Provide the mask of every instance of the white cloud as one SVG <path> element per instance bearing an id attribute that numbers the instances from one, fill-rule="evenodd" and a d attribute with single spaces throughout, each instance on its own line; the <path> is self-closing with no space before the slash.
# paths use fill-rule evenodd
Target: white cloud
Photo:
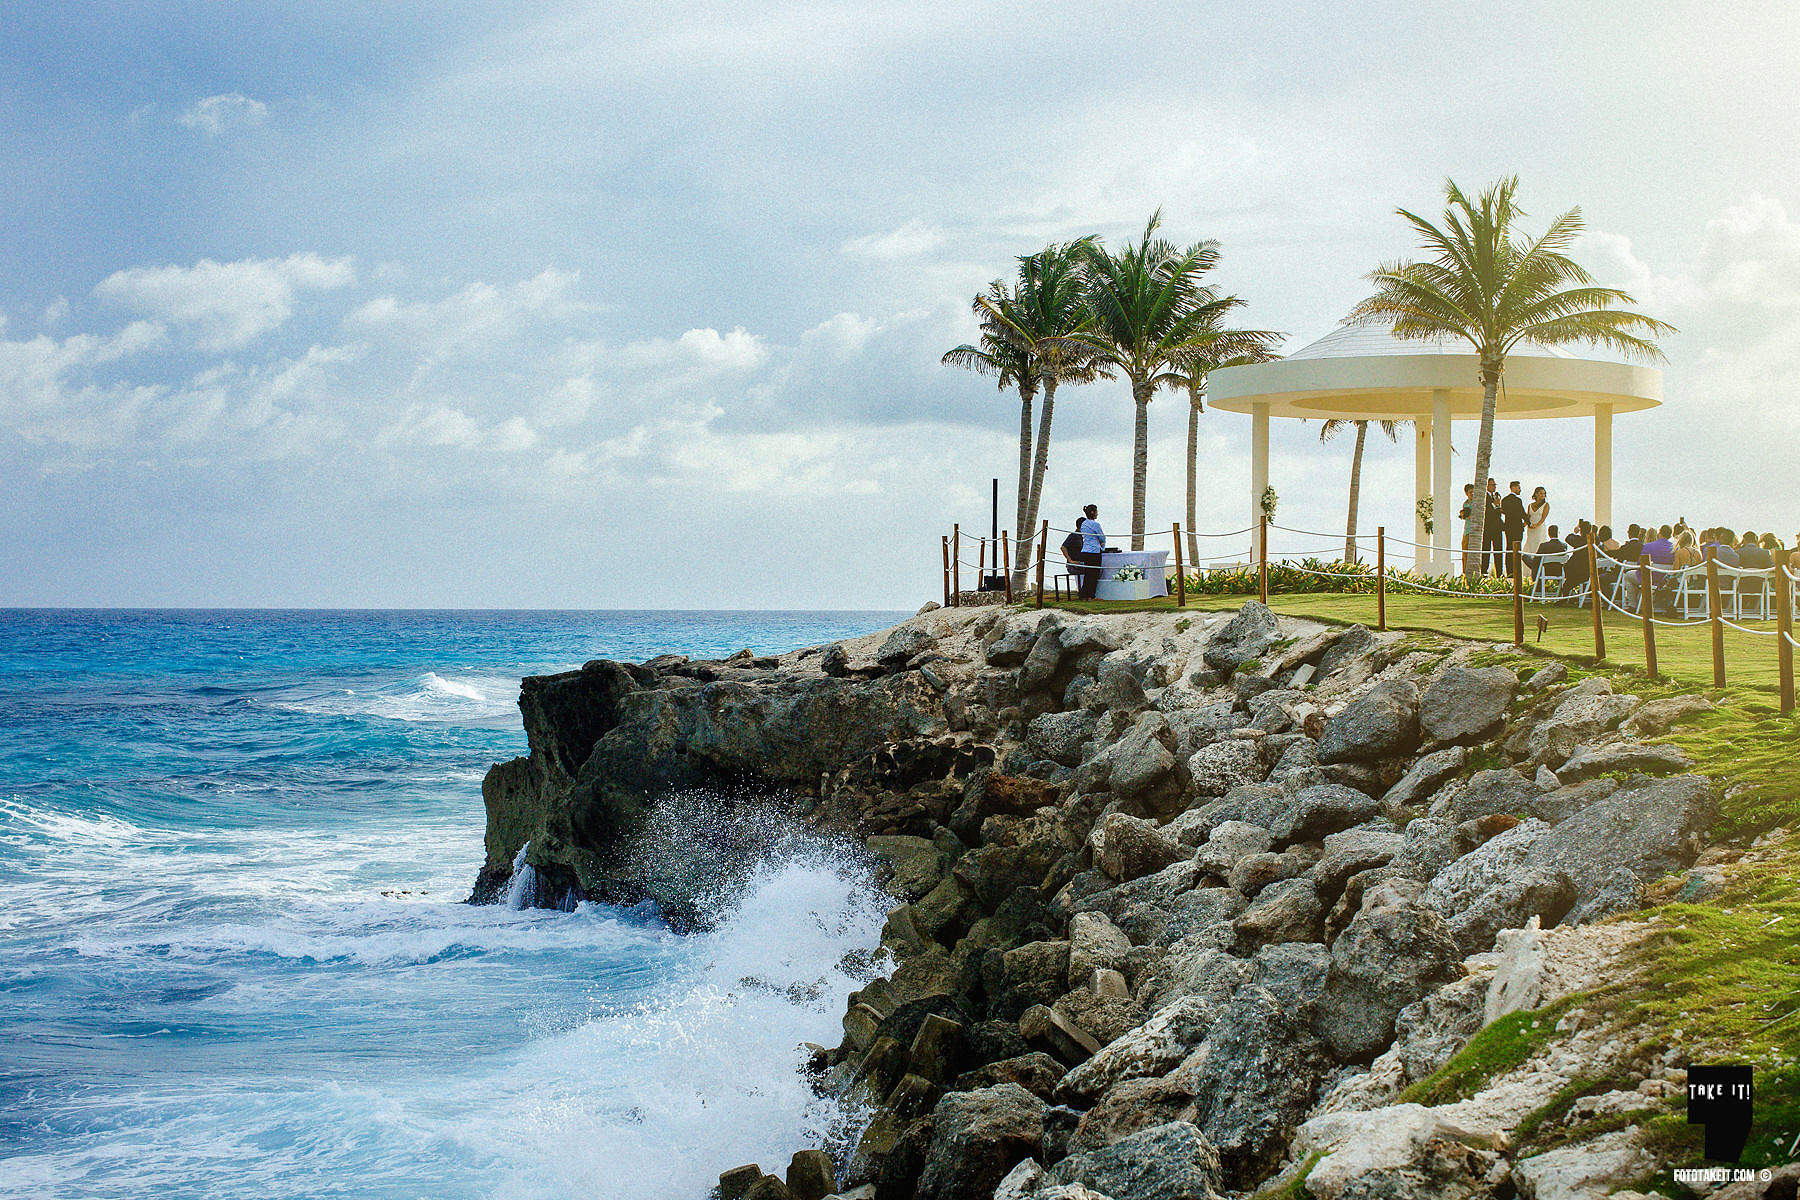
<path id="1" fill-rule="evenodd" d="M 943 231 L 936 226 L 917 220 L 911 220 L 897 228 L 884 233 L 863 235 L 846 240 L 841 247 L 844 253 L 856 257 L 887 261 L 897 261 L 921 258 L 936 250 L 945 240 Z"/>
<path id="2" fill-rule="evenodd" d="M 193 103 L 176 118 L 180 125 L 215 137 L 230 130 L 260 126 L 267 120 L 268 110 L 266 104 L 239 93 L 233 92 L 205 97 Z"/>
<path id="3" fill-rule="evenodd" d="M 440 300 L 404 302 L 389 293 L 369 301 L 348 315 L 347 323 L 361 331 L 403 339 L 429 358 L 450 357 L 468 353 L 485 354 L 491 344 L 530 332 L 541 334 L 546 326 L 592 315 L 598 307 L 577 297 L 578 272 L 546 269 L 534 276 L 502 287 L 479 280 Z"/>
<path id="4" fill-rule="evenodd" d="M 226 262 L 203 259 L 191 266 L 134 267 L 111 274 L 94 288 L 96 296 L 192 331 L 198 349 L 215 352 L 239 349 L 289 320 L 299 292 L 339 289 L 356 281 L 351 258 L 326 258 L 311 252 L 291 255 L 284 259 L 248 259 Z"/>
<path id="5" fill-rule="evenodd" d="M 761 338 L 737 326 L 725 335 L 712 328 L 690 329 L 676 339 L 647 339 L 627 344 L 615 356 L 616 364 L 635 371 L 698 369 L 703 371 L 742 372 L 754 370 L 768 361 L 768 351 Z"/>

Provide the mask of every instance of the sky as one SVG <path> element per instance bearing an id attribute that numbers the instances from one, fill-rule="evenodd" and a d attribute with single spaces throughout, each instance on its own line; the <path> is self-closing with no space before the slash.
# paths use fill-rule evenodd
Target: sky
<path id="1" fill-rule="evenodd" d="M 1666 339 L 1665 406 L 1617 420 L 1615 517 L 1799 530 L 1800 284 L 1799 27 L 1784 4 L 1373 4 L 685 3 L 55 3 L 7 5 L 0 36 L 0 605 L 899 608 L 939 594 L 941 533 L 987 523 L 990 477 L 1001 477 L 1003 524 L 1016 468 L 1018 399 L 938 358 L 975 334 L 970 297 L 1043 244 L 1091 233 L 1119 243 L 1161 208 L 1170 237 L 1222 243 L 1216 285 L 1245 299 L 1244 323 L 1285 332 L 1291 350 L 1327 333 L 1366 292 L 1366 271 L 1413 249 L 1395 207 L 1437 211 L 1446 176 L 1473 187 L 1515 172 L 1533 223 L 1579 204 L 1590 228 L 1574 256 L 1681 332 Z M 1127 531 L 1133 412 L 1118 382 L 1061 391 L 1044 502 L 1052 519 L 1090 501 Z M 1592 432 L 1581 422 L 1501 422 L 1494 473 L 1548 486 L 1555 519 L 1588 515 Z M 1288 523 L 1341 530 L 1351 443 L 1276 421 L 1272 475 Z M 1213 411 L 1202 417 L 1200 526 L 1238 529 L 1247 512 L 1249 417 Z M 1184 506 L 1185 403 L 1167 393 L 1151 404 L 1150 524 L 1166 528 Z M 1361 523 L 1411 531 L 1412 448 L 1370 438 Z M 1472 474 L 1474 424 L 1457 426 L 1458 470 Z"/>

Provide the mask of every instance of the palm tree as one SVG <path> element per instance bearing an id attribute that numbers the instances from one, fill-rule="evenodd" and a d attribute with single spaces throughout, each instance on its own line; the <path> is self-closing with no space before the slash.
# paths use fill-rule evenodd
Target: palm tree
<path id="1" fill-rule="evenodd" d="M 981 335 L 978 345 L 959 345 L 942 355 L 942 364 L 965 368 L 995 378 L 1000 391 L 1016 386 L 1021 403 L 1016 530 L 1025 529 L 1033 447 L 1032 414 L 1034 397 L 1040 382 L 1034 358 L 1011 335 L 1006 324 L 993 315 L 994 310 L 1007 308 L 1015 303 L 1014 293 L 1003 282 L 995 280 L 985 292 L 974 299 L 972 306 L 981 323 Z"/>
<path id="2" fill-rule="evenodd" d="M 1085 284 L 1077 249 L 1093 239 L 1085 238 L 1071 244 L 1055 245 L 1019 258 L 1018 282 L 1007 300 L 991 295 L 977 299 L 977 307 L 985 311 L 984 323 L 995 325 L 995 333 L 1027 356 L 1044 393 L 1028 479 L 1015 536 L 1027 542 L 1038 525 L 1057 388 L 1062 383 L 1088 382 L 1098 377 L 1111 377 L 1099 367 L 1092 349 L 1073 338 L 1087 329 L 1091 320 L 1085 302 Z M 1030 555 L 1022 553 L 1016 557 L 1014 588 L 1023 588 Z"/>
<path id="3" fill-rule="evenodd" d="M 1369 421 L 1363 420 L 1333 419 L 1326 420 L 1320 431 L 1320 442 L 1330 441 L 1351 425 L 1356 430 L 1349 490 L 1344 561 L 1349 564 L 1358 561 L 1356 536 L 1360 495 L 1360 476 Z M 1390 441 L 1397 441 L 1398 428 L 1407 422 L 1395 420 L 1380 420 L 1379 425 Z"/>
<path id="4" fill-rule="evenodd" d="M 1188 393 L 1186 509 L 1189 563 L 1198 564 L 1200 557 L 1199 536 L 1197 532 L 1198 449 L 1199 416 L 1203 413 L 1209 373 L 1220 368 L 1268 361 L 1275 357 L 1272 347 L 1283 335 L 1272 331 L 1225 330 L 1215 328 L 1192 342 L 1179 356 L 1180 381 Z"/>
<path id="5" fill-rule="evenodd" d="M 1218 261 L 1218 244 L 1210 239 L 1183 249 L 1155 235 L 1161 223 L 1160 210 L 1150 218 L 1139 241 L 1114 254 L 1094 241 L 1078 245 L 1088 283 L 1087 298 L 1092 327 L 1074 338 L 1092 349 L 1100 366 L 1118 371 L 1129 381 L 1135 408 L 1132 519 L 1132 549 L 1143 549 L 1148 455 L 1148 404 L 1159 388 L 1182 382 L 1176 363 L 1183 349 L 1213 328 L 1221 314 L 1238 303 L 1234 298 L 1221 298 L 1199 281 Z"/>
<path id="6" fill-rule="evenodd" d="M 1478 353 L 1484 396 L 1475 467 L 1475 496 L 1486 495 L 1498 394 L 1508 354 L 1522 343 L 1549 346 L 1580 342 L 1651 360 L 1663 357 L 1652 339 L 1674 328 L 1623 306 L 1636 303 L 1625 291 L 1595 286 L 1591 276 L 1565 254 L 1584 228 L 1578 207 L 1562 213 L 1534 240 L 1515 228 L 1524 213 L 1515 203 L 1516 175 L 1493 183 L 1472 202 L 1452 180 L 1445 183 L 1446 207 L 1441 227 L 1403 208 L 1396 212 L 1413 227 L 1430 259 L 1383 264 L 1368 276 L 1377 292 L 1352 309 L 1352 321 L 1389 323 L 1393 336 L 1414 339 L 1460 338 L 1469 342 Z M 1484 535 L 1485 505 L 1474 505 L 1469 525 L 1470 537 L 1479 546 Z"/>

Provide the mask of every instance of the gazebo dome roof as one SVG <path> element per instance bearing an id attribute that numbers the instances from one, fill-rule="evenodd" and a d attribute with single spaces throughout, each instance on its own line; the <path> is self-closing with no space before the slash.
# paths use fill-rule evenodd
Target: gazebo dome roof
<path id="1" fill-rule="evenodd" d="M 1208 400 L 1215 409 L 1249 413 L 1266 404 L 1271 417 L 1410 420 L 1431 415 L 1436 400 L 1444 400 L 1453 419 L 1478 418 L 1483 400 L 1478 358 L 1471 347 L 1458 341 L 1403 340 L 1378 327 L 1345 324 L 1286 357 L 1269 363 L 1223 368 L 1210 374 Z M 1532 345 L 1509 354 L 1496 413 L 1506 419 L 1584 417 L 1601 411 L 1630 412 L 1658 406 L 1662 398 L 1661 373 L 1653 368 L 1596 358 L 1579 357 L 1564 348 Z"/>

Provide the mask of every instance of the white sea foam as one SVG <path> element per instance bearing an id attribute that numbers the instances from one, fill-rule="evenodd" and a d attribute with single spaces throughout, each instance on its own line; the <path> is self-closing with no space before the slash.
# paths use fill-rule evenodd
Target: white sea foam
<path id="1" fill-rule="evenodd" d="M 362 688 L 310 689 L 272 701 L 277 709 L 321 716 L 366 716 L 409 722 L 465 723 L 517 718 L 518 678 L 507 676 L 471 675 L 444 676 L 429 670 L 421 676 L 394 683 Z"/>

